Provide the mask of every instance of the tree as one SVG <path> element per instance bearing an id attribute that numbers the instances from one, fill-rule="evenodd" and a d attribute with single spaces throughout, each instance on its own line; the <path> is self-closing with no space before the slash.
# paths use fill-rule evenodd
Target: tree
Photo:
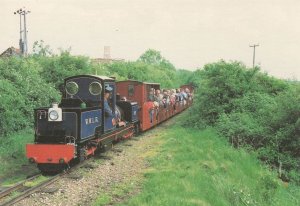
<path id="1" fill-rule="evenodd" d="M 49 45 L 45 45 L 43 40 L 39 40 L 41 41 L 35 41 L 33 45 L 33 56 L 51 56 L 53 54 L 51 49 Z"/>
<path id="2" fill-rule="evenodd" d="M 175 68 L 173 64 L 172 64 L 166 59 L 161 55 L 160 51 L 159 51 L 152 49 L 148 49 L 145 53 L 140 56 L 138 60 L 139 61 L 143 62 L 147 64 L 159 66 L 163 68 L 165 68 L 175 70 Z"/>

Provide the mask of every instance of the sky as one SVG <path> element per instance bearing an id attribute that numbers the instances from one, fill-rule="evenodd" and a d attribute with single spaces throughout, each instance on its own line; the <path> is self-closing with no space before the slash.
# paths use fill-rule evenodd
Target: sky
<path id="1" fill-rule="evenodd" d="M 24 7 L 32 12 L 27 17 L 28 42 L 29 52 L 32 52 L 33 41 L 42 40 L 52 48 L 55 53 L 59 47 L 65 49 L 71 48 L 71 53 L 75 55 L 84 55 L 92 58 L 103 57 L 104 46 L 110 46 L 112 58 L 121 58 L 127 60 L 135 60 L 149 48 L 157 50 L 176 67 L 191 70 L 202 68 L 205 64 L 215 62 L 221 59 L 228 61 L 232 60 L 242 61 L 246 66 L 252 67 L 253 48 L 248 45 L 259 44 L 256 48 L 256 63 L 264 71 L 275 77 L 287 79 L 300 79 L 300 0 L 295 0 L 0 0 L 1 13 L 0 18 L 0 53 L 11 46 L 18 48 L 19 34 L 19 16 L 12 14 L 17 10 Z"/>

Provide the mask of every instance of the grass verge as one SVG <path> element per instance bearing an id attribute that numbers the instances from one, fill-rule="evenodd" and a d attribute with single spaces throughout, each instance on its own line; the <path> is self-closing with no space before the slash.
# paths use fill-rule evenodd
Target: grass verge
<path id="1" fill-rule="evenodd" d="M 164 133 L 161 137 L 164 143 L 160 146 L 159 154 L 151 159 L 151 168 L 146 171 L 141 193 L 135 196 L 119 205 L 147 206 L 152 205 L 176 206 L 201 205 L 283 205 L 300 205 L 300 187 L 284 184 L 277 178 L 276 174 L 270 171 L 258 161 L 255 154 L 250 154 L 242 149 L 238 150 L 231 147 L 223 138 L 219 137 L 213 129 L 208 129 L 200 131 L 195 129 L 187 129 L 175 124 L 165 129 Z"/>
<path id="2" fill-rule="evenodd" d="M 33 173 L 38 171 L 34 165 L 29 165 L 25 155 L 25 144 L 33 142 L 34 135 L 32 130 L 28 129 L 29 130 L 24 130 L 18 133 L 16 133 L 7 137 L 0 137 L 0 160 L 1 164 L 0 169 L 0 182 L 3 184 L 12 184 L 19 181 L 24 179 L 28 174 Z"/>
<path id="3" fill-rule="evenodd" d="M 103 193 L 93 202 L 92 206 L 99 206 L 110 205 L 115 202 L 120 202 L 123 200 L 127 199 L 131 192 L 136 190 L 139 184 L 138 179 L 137 181 L 133 180 L 131 181 L 124 182 L 120 184 L 116 184 L 112 186 L 109 190 L 104 193 Z"/>

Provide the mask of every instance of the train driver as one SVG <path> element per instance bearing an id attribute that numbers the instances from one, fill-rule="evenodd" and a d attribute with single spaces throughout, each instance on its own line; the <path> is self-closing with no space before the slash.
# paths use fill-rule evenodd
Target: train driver
<path id="1" fill-rule="evenodd" d="M 113 90 L 113 88 L 108 85 L 105 87 L 104 102 L 104 109 L 105 115 L 109 117 L 113 117 L 114 116 L 112 111 L 111 108 L 108 103 L 111 93 Z"/>

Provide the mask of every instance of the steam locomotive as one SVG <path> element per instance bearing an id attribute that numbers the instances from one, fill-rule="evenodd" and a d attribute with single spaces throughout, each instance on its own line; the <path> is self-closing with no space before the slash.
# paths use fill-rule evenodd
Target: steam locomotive
<path id="1" fill-rule="evenodd" d="M 26 155 L 31 163 L 35 163 L 42 172 L 58 172 L 68 167 L 72 164 L 84 160 L 97 151 L 109 148 L 115 141 L 132 137 L 133 135 L 151 128 L 185 109 L 192 104 L 189 100 L 185 105 L 180 102 L 176 102 L 176 107 L 169 105 L 168 107 L 156 108 L 151 105 L 147 95 L 150 89 L 160 89 L 160 85 L 156 83 L 150 83 L 131 80 L 116 82 L 114 78 L 104 76 L 88 75 L 78 75 L 64 79 L 62 99 L 60 103 L 53 103 L 51 107 L 42 107 L 34 110 L 35 128 L 35 139 L 33 144 L 26 144 Z"/>

